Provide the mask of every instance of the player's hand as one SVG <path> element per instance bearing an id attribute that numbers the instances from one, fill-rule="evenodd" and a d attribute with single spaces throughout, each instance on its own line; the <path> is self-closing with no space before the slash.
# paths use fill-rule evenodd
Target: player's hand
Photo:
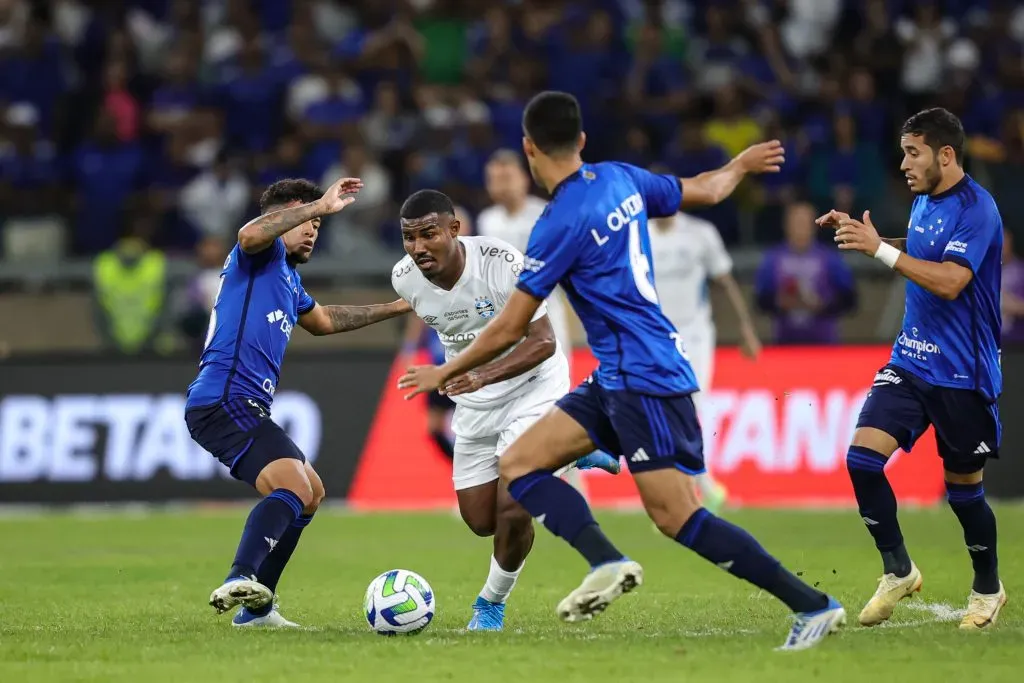
<path id="1" fill-rule="evenodd" d="M 837 231 L 842 221 L 851 219 L 848 213 L 837 211 L 833 209 L 826 214 L 816 219 L 815 222 L 819 227 L 829 228 Z"/>
<path id="2" fill-rule="evenodd" d="M 762 345 L 757 334 L 755 329 L 749 325 L 744 325 L 741 329 L 741 351 L 746 358 L 753 360 L 757 360 L 762 350 Z"/>
<path id="3" fill-rule="evenodd" d="M 414 366 L 407 368 L 406 373 L 399 379 L 398 386 L 399 390 L 412 389 L 414 390 L 404 396 L 408 400 L 418 395 L 439 389 L 443 381 L 443 377 L 440 366 Z"/>
<path id="4" fill-rule="evenodd" d="M 319 199 L 325 215 L 336 213 L 340 211 L 355 201 L 354 194 L 358 193 L 363 187 L 363 182 L 357 178 L 341 178 L 329 187 L 324 193 L 320 200 Z"/>
<path id="5" fill-rule="evenodd" d="M 753 145 L 742 152 L 733 160 L 747 173 L 759 174 L 764 173 L 778 173 L 785 160 L 785 152 L 782 144 L 778 139 Z"/>
<path id="6" fill-rule="evenodd" d="M 443 388 L 442 393 L 449 396 L 455 396 L 475 392 L 487 385 L 477 371 L 470 371 L 460 376 L 449 380 Z"/>
<path id="7" fill-rule="evenodd" d="M 870 211 L 864 211 L 863 220 L 859 221 L 848 217 L 841 220 L 834 239 L 842 250 L 853 250 L 861 252 L 873 258 L 881 243 L 881 239 L 870 218 Z"/>

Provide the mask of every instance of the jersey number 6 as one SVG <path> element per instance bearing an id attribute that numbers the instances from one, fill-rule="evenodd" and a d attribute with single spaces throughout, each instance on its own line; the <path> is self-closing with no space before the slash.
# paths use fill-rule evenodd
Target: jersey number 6
<path id="1" fill-rule="evenodd" d="M 630 264 L 634 280 L 638 290 L 642 297 L 648 301 L 655 304 L 659 303 L 657 291 L 651 278 L 651 266 L 648 257 L 643 253 L 638 220 L 632 220 L 629 225 L 629 252 Z"/>

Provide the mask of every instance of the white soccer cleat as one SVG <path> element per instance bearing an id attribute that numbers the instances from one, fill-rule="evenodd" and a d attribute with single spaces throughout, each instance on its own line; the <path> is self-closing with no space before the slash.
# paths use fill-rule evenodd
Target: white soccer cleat
<path id="1" fill-rule="evenodd" d="M 300 628 L 299 625 L 284 618 L 280 613 L 275 605 L 270 612 L 261 616 L 251 613 L 248 608 L 242 607 L 236 614 L 232 621 L 233 626 L 239 628 Z"/>
<path id="2" fill-rule="evenodd" d="M 557 608 L 557 614 L 564 622 L 575 622 L 591 619 L 595 613 L 603 612 L 613 601 L 643 584 L 643 569 L 638 563 L 624 558 L 624 560 L 603 564 L 594 569 L 586 576 L 581 585 L 560 602 Z"/>
<path id="3" fill-rule="evenodd" d="M 239 605 L 254 609 L 264 606 L 272 601 L 274 595 L 270 589 L 256 581 L 254 577 L 237 577 L 227 581 L 213 592 L 210 597 L 209 603 L 219 615 Z"/>
<path id="4" fill-rule="evenodd" d="M 898 577 L 891 573 L 883 575 L 878 581 L 879 585 L 874 594 L 862 610 L 859 616 L 859 623 L 864 626 L 874 626 L 887 620 L 891 617 L 895 607 L 900 601 L 921 590 L 923 580 L 921 572 L 912 562 L 910 573 L 905 577 Z"/>
<path id="5" fill-rule="evenodd" d="M 846 622 L 846 613 L 840 603 L 830 596 L 828 604 L 824 609 L 813 612 L 799 613 L 795 615 L 793 627 L 785 643 L 777 649 L 781 651 L 796 651 L 808 649 L 819 644 L 827 637 L 837 632 Z"/>
<path id="6" fill-rule="evenodd" d="M 969 597 L 967 612 L 960 624 L 959 629 L 967 631 L 973 631 L 986 630 L 995 625 L 1001 610 L 1007 601 L 1007 594 L 1001 581 L 996 594 L 983 594 L 972 591 Z"/>

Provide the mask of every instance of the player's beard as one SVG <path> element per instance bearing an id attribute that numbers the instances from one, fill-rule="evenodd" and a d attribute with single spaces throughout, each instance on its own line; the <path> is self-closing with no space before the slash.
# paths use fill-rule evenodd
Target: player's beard
<path id="1" fill-rule="evenodd" d="M 927 195 L 932 194 L 942 181 L 942 174 L 940 164 L 936 157 L 925 172 L 924 179 L 924 188 L 916 194 Z"/>

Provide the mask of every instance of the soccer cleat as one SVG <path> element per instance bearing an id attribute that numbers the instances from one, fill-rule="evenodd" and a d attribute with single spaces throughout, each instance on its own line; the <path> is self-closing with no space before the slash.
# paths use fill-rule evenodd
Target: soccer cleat
<path id="1" fill-rule="evenodd" d="M 256 581 L 254 577 L 239 576 L 228 580 L 211 594 L 209 603 L 220 614 L 240 605 L 254 609 L 261 607 L 271 602 L 273 595 L 270 589 Z"/>
<path id="2" fill-rule="evenodd" d="M 619 474 L 621 467 L 620 462 L 618 458 L 602 451 L 597 450 L 587 455 L 580 458 L 574 463 L 578 470 L 599 469 L 614 475 Z"/>
<path id="3" fill-rule="evenodd" d="M 776 650 L 782 651 L 795 651 L 808 649 L 817 645 L 830 635 L 837 632 L 846 622 L 846 614 L 844 609 L 838 601 L 829 596 L 828 606 L 820 610 L 812 612 L 798 613 L 794 615 L 794 623 L 786 642 Z"/>
<path id="4" fill-rule="evenodd" d="M 581 585 L 560 602 L 557 607 L 557 614 L 563 621 L 573 622 L 591 619 L 595 613 L 603 612 L 612 602 L 641 585 L 643 581 L 643 569 L 639 564 L 628 559 L 611 562 L 596 567 L 586 576 Z"/>
<path id="5" fill-rule="evenodd" d="M 986 630 L 995 625 L 1001 610 L 1007 601 L 1006 590 L 1000 581 L 999 590 L 996 594 L 983 594 L 972 591 L 969 597 L 967 612 L 960 624 L 959 629 L 967 631 L 973 631 Z"/>
<path id="6" fill-rule="evenodd" d="M 468 631 L 501 631 L 503 628 L 505 604 L 501 603 L 494 603 L 487 600 L 482 597 L 478 597 L 473 605 L 473 615 L 467 627 Z"/>
<path id="7" fill-rule="evenodd" d="M 889 619 L 899 601 L 910 596 L 916 592 L 920 592 L 923 581 L 921 573 L 912 562 L 910 573 L 905 577 L 899 577 L 891 573 L 883 575 L 878 581 L 879 585 L 874 594 L 859 615 L 859 623 L 864 626 L 874 626 Z"/>
<path id="8" fill-rule="evenodd" d="M 232 621 L 233 626 L 240 628 L 300 628 L 299 625 L 284 618 L 279 612 L 276 603 L 269 613 L 262 615 L 258 615 L 251 612 L 245 606 L 241 607 L 234 617 Z"/>

